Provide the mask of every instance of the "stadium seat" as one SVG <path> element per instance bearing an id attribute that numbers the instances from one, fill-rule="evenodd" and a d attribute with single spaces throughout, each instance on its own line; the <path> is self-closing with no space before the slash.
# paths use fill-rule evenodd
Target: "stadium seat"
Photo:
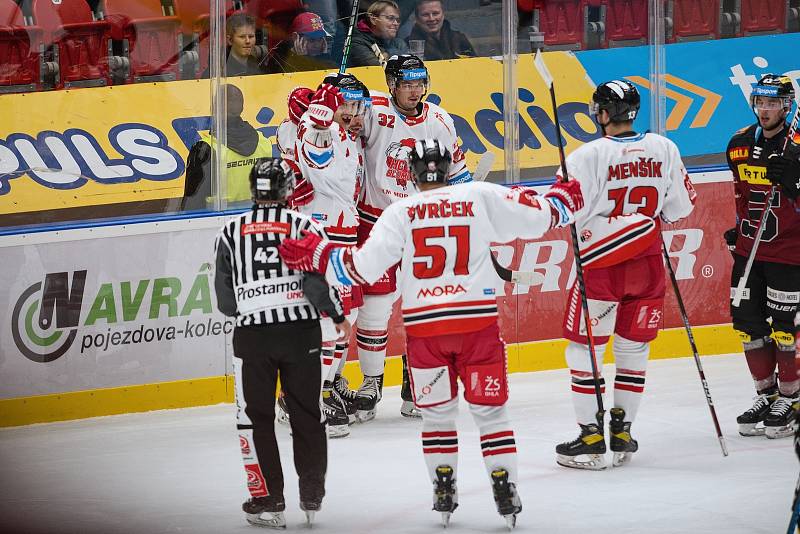
<path id="1" fill-rule="evenodd" d="M 789 0 L 741 0 L 741 23 L 740 35 L 744 36 L 753 35 L 781 33 L 787 30 L 787 15 L 789 11 Z"/>
<path id="2" fill-rule="evenodd" d="M 190 77 L 199 77 L 209 66 L 210 45 L 209 41 L 210 25 L 210 5 L 209 0 L 172 0 L 173 12 L 181 21 L 182 32 L 186 43 L 186 49 L 197 53 L 197 59 L 193 62 Z M 241 7 L 241 3 L 230 0 L 225 1 L 225 16 L 228 17 Z"/>
<path id="3" fill-rule="evenodd" d="M 673 28 L 672 33 L 667 40 L 671 42 L 693 41 L 719 38 L 721 8 L 719 0 L 670 0 L 667 8 L 668 16 L 673 20 Z"/>
<path id="4" fill-rule="evenodd" d="M 36 90 L 40 87 L 41 71 L 42 30 L 35 26 L 26 26 L 21 10 L 13 0 L 0 0 L 0 93 L 28 92 Z"/>
<path id="5" fill-rule="evenodd" d="M 168 81 L 177 79 L 179 75 L 179 63 L 182 45 L 181 22 L 177 16 L 166 16 L 160 0 L 105 0 L 104 9 L 105 18 L 111 25 L 112 38 L 121 44 L 121 53 L 129 59 L 129 64 L 123 76 L 127 82 Z"/>
<path id="6" fill-rule="evenodd" d="M 649 23 L 649 0 L 602 0 L 601 4 L 605 11 L 603 47 L 613 47 L 631 45 L 640 45 L 648 43 Z"/>
<path id="7" fill-rule="evenodd" d="M 534 20 L 538 18 L 539 30 L 544 33 L 544 48 L 550 50 L 579 50 L 586 47 L 588 39 L 586 21 L 588 0 L 548 0 L 534 3 Z"/>
<path id="8" fill-rule="evenodd" d="M 282 41 L 289 37 L 288 31 L 295 16 L 299 13 L 305 10 L 302 0 L 250 0 L 245 7 L 245 11 L 256 19 L 257 26 L 265 26 L 267 31 L 267 43 L 268 50 L 272 50 Z"/>
<path id="9" fill-rule="evenodd" d="M 58 89 L 76 87 L 101 86 L 111 84 L 109 61 L 111 55 L 111 28 L 107 21 L 94 21 L 87 0 L 62 0 L 57 5 L 50 0 L 33 0 L 31 6 L 32 15 L 37 25 L 42 29 L 45 48 L 51 47 L 52 60 L 59 67 L 54 74 L 53 86 Z"/>

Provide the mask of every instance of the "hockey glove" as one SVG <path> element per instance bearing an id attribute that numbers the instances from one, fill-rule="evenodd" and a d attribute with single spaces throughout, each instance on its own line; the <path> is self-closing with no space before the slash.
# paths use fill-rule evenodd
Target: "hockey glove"
<path id="1" fill-rule="evenodd" d="M 333 122 L 334 115 L 339 106 L 345 101 L 338 88 L 328 84 L 323 84 L 316 92 L 311 99 L 308 111 L 311 121 L 317 126 L 321 128 L 329 128 Z"/>
<path id="2" fill-rule="evenodd" d="M 296 125 L 300 122 L 302 115 L 307 111 L 310 104 L 310 101 L 314 93 L 311 89 L 304 87 L 298 87 L 289 94 L 288 101 L 289 117 L 292 123 Z"/>
<path id="3" fill-rule="evenodd" d="M 584 203 L 581 191 L 580 184 L 576 179 L 565 182 L 556 181 L 544 196 L 549 203 L 551 210 L 551 227 L 561 227 L 570 224 L 574 219 L 574 214 L 582 208 Z"/>
<path id="4" fill-rule="evenodd" d="M 783 155 L 774 154 L 768 160 L 766 170 L 766 178 L 774 184 L 780 185 L 784 194 L 793 201 L 800 195 L 800 147 L 792 143 L 788 143 Z"/>
<path id="5" fill-rule="evenodd" d="M 278 248 L 281 257 L 286 265 L 292 269 L 310 272 L 316 272 L 324 275 L 330 258 L 330 252 L 337 246 L 314 233 L 306 231 L 302 239 L 285 239 Z"/>
<path id="6" fill-rule="evenodd" d="M 738 229 L 736 226 L 725 231 L 723 235 L 725 241 L 728 249 L 733 256 L 736 247 L 736 243 L 738 236 Z"/>

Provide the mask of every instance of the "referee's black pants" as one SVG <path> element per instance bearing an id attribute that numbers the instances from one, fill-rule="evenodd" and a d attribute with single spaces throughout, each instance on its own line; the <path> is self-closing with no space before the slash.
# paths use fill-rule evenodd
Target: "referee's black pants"
<path id="1" fill-rule="evenodd" d="M 327 438 L 320 407 L 321 375 L 320 361 L 321 332 L 318 319 L 284 323 L 239 327 L 235 327 L 233 339 L 234 355 L 241 360 L 241 370 L 236 373 L 241 385 L 237 384 L 237 425 L 248 477 L 248 486 L 252 496 L 264 495 L 253 490 L 263 481 L 255 480 L 253 470 L 249 467 L 244 441 L 251 432 L 258 463 L 269 497 L 283 503 L 284 480 L 274 426 L 277 378 L 280 378 L 290 416 L 295 466 L 298 475 L 300 500 L 322 500 L 327 466 Z"/>

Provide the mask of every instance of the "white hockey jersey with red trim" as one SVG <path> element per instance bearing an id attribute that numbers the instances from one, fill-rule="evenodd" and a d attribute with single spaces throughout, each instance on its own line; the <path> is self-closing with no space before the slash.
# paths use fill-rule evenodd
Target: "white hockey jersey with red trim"
<path id="1" fill-rule="evenodd" d="M 363 173 L 363 156 L 360 137 L 355 139 L 334 122 L 329 129 L 331 140 L 330 146 L 316 146 L 317 132 L 306 114 L 301 119 L 294 144 L 294 156 L 304 178 L 311 183 L 314 193 L 312 201 L 301 208 L 301 212 L 310 216 L 323 227 L 331 240 L 340 244 L 356 245 L 358 220 L 356 205 Z"/>
<path id="2" fill-rule="evenodd" d="M 391 266 L 400 261 L 398 285 L 402 290 L 402 312 L 407 334 L 420 337 L 477 331 L 497 321 L 497 291 L 503 284 L 494 269 L 490 254 L 490 243 L 511 241 L 517 238 L 537 239 L 550 228 L 551 214 L 548 202 L 530 189 L 510 189 L 497 184 L 474 182 L 445 187 L 421 193 L 398 201 L 387 208 L 377 222 L 369 239 L 357 249 L 337 249 L 332 252 L 326 275 L 331 283 L 372 283 Z"/>
<path id="3" fill-rule="evenodd" d="M 297 138 L 297 126 L 288 118 L 282 121 L 277 130 L 276 135 L 277 146 L 283 158 L 288 160 L 295 161 L 295 142 Z"/>
<path id="4" fill-rule="evenodd" d="M 408 118 L 396 110 L 389 97 L 383 93 L 373 92 L 371 97 L 372 103 L 365 115 L 362 135 L 365 140 L 365 150 L 366 168 L 364 188 L 359 207 L 362 222 L 373 224 L 382 211 L 391 204 L 417 192 L 416 186 L 411 177 L 407 162 L 417 140 L 436 139 L 449 150 L 453 159 L 448 178 L 450 184 L 460 183 L 472 180 L 463 153 L 458 145 L 455 127 L 452 119 L 448 113 L 436 104 L 424 102 L 421 115 Z"/>
<path id="5" fill-rule="evenodd" d="M 566 164 L 570 177 L 580 181 L 585 206 L 575 214 L 583 264 L 601 266 L 617 263 L 639 255 L 660 254 L 660 218 L 671 223 L 688 216 L 693 210 L 696 194 L 675 143 L 665 137 L 650 133 L 620 137 L 604 137 L 590 142 L 577 149 L 567 157 Z M 560 168 L 556 176 L 562 177 Z"/>

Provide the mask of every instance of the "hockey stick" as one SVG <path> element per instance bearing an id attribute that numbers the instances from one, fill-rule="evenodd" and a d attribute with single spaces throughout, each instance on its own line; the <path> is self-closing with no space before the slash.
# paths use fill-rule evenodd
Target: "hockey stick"
<path id="1" fill-rule="evenodd" d="M 682 319 L 692 351 L 708 406 L 720 445 L 722 450 L 723 456 L 728 457 L 728 452 L 727 447 L 724 439 L 705 375 L 686 310 L 682 296 L 677 283 L 677 279 L 669 257 L 668 250 L 662 236 L 662 249 L 665 262 L 667 267 L 674 292 L 678 303 L 679 309 Z"/>
<path id="2" fill-rule="evenodd" d="M 792 513 L 787 531 L 787 534 L 795 534 L 798 526 L 798 520 L 800 520 L 800 479 L 799 477 L 797 482 L 792 507 Z"/>
<path id="3" fill-rule="evenodd" d="M 356 20 L 358 12 L 359 0 L 353 0 L 347 35 L 346 34 L 343 50 L 343 56 L 339 71 L 341 74 L 345 73 L 347 67 L 347 63 L 350 51 L 353 31 L 356 24 Z"/>
<path id="4" fill-rule="evenodd" d="M 494 153 L 487 151 L 481 157 L 477 165 L 473 174 L 473 181 L 482 182 L 486 179 L 493 165 L 495 158 Z"/>
<path id="5" fill-rule="evenodd" d="M 596 415 L 600 433 L 604 432 L 604 407 L 600 384 L 599 364 L 596 359 L 596 354 L 588 305 L 588 299 L 584 279 L 582 261 L 580 257 L 579 244 L 575 221 L 570 226 L 570 231 L 578 285 L 588 344 L 592 372 L 594 379 L 594 387 L 598 411 Z M 569 180 L 564 151 L 553 79 L 543 59 L 541 51 L 537 51 L 534 57 L 534 65 L 539 74 L 549 88 L 558 148 L 562 178 L 564 182 Z"/>
<path id="6" fill-rule="evenodd" d="M 767 198 L 756 232 L 755 238 L 742 275 L 739 280 L 732 299 L 732 305 L 738 307 L 743 299 L 745 287 L 753 264 L 755 260 L 756 252 L 758 247 L 766 225 L 766 221 L 771 211 L 772 204 L 777 193 L 777 186 L 772 184 L 766 196 Z M 782 156 L 790 139 L 794 137 L 800 118 L 800 102 L 797 103 L 795 112 L 787 133 L 784 142 L 781 152 Z"/>

